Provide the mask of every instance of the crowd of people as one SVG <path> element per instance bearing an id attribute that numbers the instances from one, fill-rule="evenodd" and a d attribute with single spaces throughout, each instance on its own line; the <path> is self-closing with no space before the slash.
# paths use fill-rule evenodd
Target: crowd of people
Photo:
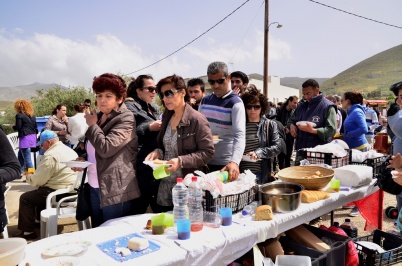
<path id="1" fill-rule="evenodd" d="M 94 78 L 92 87 L 96 97 L 96 109 L 91 109 L 91 101 L 75 104 L 76 114 L 68 119 L 66 115 L 66 106 L 62 104 L 57 105 L 40 136 L 40 141 L 36 143 L 37 132 L 35 118 L 29 101 L 19 100 L 15 102 L 16 122 L 13 128 L 19 132 L 20 144 L 18 175 L 4 177 L 3 184 L 19 177 L 25 169 L 32 167 L 29 148 L 40 145 L 44 152 L 35 173 L 27 173 L 26 178 L 29 184 L 39 188 L 21 195 L 18 227 L 21 231 L 19 236 L 29 239 L 36 238 L 34 228 L 41 210 L 45 208 L 45 197 L 54 190 L 67 187 L 74 183 L 81 168 L 70 168 L 60 162 L 72 160 L 84 160 L 92 163 L 87 169 L 92 227 L 96 227 L 108 220 L 134 214 L 145 213 L 149 207 L 155 212 L 165 212 L 173 209 L 172 190 L 177 178 L 198 170 L 205 172 L 228 171 L 230 181 L 236 180 L 241 172 L 249 170 L 256 175 L 256 180 L 260 185 L 274 180 L 274 171 L 278 168 L 291 167 L 293 148 L 297 150 L 328 143 L 340 135 L 350 148 L 364 151 L 369 150 L 379 121 L 375 112 L 364 104 L 363 95 L 359 92 L 346 92 L 341 96 L 324 96 L 316 80 L 308 79 L 302 85 L 302 97 L 289 95 L 283 103 L 274 104 L 251 83 L 245 73 L 238 71 L 229 73 L 227 65 L 222 62 L 212 62 L 207 69 L 207 78 L 212 90 L 211 94 L 206 94 L 204 81 L 198 77 L 186 81 L 178 75 L 167 76 L 156 83 L 151 75 L 141 75 L 131 80 L 128 85 L 120 76 L 106 73 Z M 399 111 L 386 118 L 380 118 L 382 132 L 394 131 L 396 140 L 393 154 L 401 152 L 402 135 L 398 134 L 400 125 Z M 144 164 L 145 160 L 166 160 L 170 176 L 158 180 L 153 177 L 152 168 Z M 402 84 L 393 91 L 398 97 L 396 110 L 402 103 Z M 11 167 L 16 167 L 16 160 L 7 158 Z M 301 158 L 296 157 L 293 164 L 297 165 Z M 213 140 L 217 135 L 220 141 L 215 144 Z"/>

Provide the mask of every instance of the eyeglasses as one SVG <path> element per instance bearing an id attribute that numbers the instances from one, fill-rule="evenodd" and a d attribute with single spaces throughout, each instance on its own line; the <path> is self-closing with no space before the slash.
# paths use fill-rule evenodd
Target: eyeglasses
<path id="1" fill-rule="evenodd" d="M 261 108 L 261 106 L 259 105 L 247 105 L 246 108 L 248 110 L 254 109 L 255 110 L 260 110 Z"/>
<path id="2" fill-rule="evenodd" d="M 224 83 L 226 79 L 224 78 L 216 80 L 209 79 L 208 82 L 210 85 L 214 85 L 215 83 L 222 84 Z"/>
<path id="3" fill-rule="evenodd" d="M 152 86 L 147 86 L 149 87 L 144 87 L 140 89 L 143 90 L 147 90 L 152 93 L 153 93 L 158 89 L 156 87 Z"/>
<path id="4" fill-rule="evenodd" d="M 84 104 L 86 105 L 84 106 L 89 108 L 91 105 L 89 104 Z"/>
<path id="5" fill-rule="evenodd" d="M 172 90 L 168 90 L 164 92 L 160 92 L 158 93 L 161 100 L 163 100 L 164 96 L 166 96 L 168 98 L 172 98 L 175 96 L 173 95 L 177 93 L 182 90 L 180 90 L 170 89 Z"/>

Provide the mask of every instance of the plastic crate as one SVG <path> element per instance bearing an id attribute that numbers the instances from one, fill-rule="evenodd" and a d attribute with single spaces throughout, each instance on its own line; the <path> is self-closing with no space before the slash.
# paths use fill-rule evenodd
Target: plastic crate
<path id="1" fill-rule="evenodd" d="M 393 234 L 387 233 L 380 230 L 374 230 L 371 235 L 355 238 L 354 241 L 358 252 L 360 265 L 372 266 L 375 265 L 392 265 L 396 264 L 400 265 L 402 261 L 402 238 Z M 387 252 L 380 253 L 375 250 L 367 248 L 357 243 L 357 241 L 366 241 L 375 243 L 383 248 Z"/>
<path id="2" fill-rule="evenodd" d="M 228 207 L 232 208 L 232 212 L 235 213 L 242 211 L 245 206 L 255 201 L 258 194 L 258 185 L 257 185 L 241 193 L 231 195 L 223 196 L 219 196 L 214 199 L 209 191 L 207 190 L 204 191 L 203 201 L 203 205 L 204 211 L 219 212 L 219 209 L 223 207 Z"/>
<path id="3" fill-rule="evenodd" d="M 312 257 L 312 266 L 344 266 L 347 250 L 347 242 L 352 240 L 348 237 L 344 236 L 325 230 L 312 226 L 305 224 L 302 225 L 316 236 L 321 239 L 325 239 L 332 242 L 331 249 L 325 252 L 321 252 L 315 249 L 306 246 L 302 244 L 298 243 L 287 237 L 282 241 L 280 237 L 280 242 L 284 241 L 285 246 L 281 246 L 284 248 L 287 246 L 293 248 L 297 255 L 306 255 Z M 290 243 L 286 243 L 286 238 L 290 240 Z"/>
<path id="4" fill-rule="evenodd" d="M 297 151 L 297 155 L 296 158 L 300 158 L 308 160 L 310 164 L 326 164 L 332 166 L 332 168 L 335 168 L 343 166 L 349 164 L 350 150 L 346 150 L 347 152 L 346 156 L 342 157 L 337 157 L 335 156 L 331 153 L 318 152 L 312 151 L 307 151 L 306 149 L 302 149 Z"/>
<path id="5" fill-rule="evenodd" d="M 352 159 L 352 153 L 350 153 L 350 158 L 349 162 L 350 164 L 359 165 L 364 165 L 372 167 L 373 171 L 373 178 L 376 178 L 379 173 L 381 164 L 386 160 L 387 156 L 385 156 L 374 158 L 368 158 L 362 162 L 353 162 Z"/>

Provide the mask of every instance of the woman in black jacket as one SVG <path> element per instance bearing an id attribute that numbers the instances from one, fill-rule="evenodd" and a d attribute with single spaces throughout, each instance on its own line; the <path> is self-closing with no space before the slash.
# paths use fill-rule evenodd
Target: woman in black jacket
<path id="1" fill-rule="evenodd" d="M 13 129 L 18 131 L 19 144 L 18 159 L 20 163 L 21 169 L 21 176 L 24 172 L 24 165 L 27 169 L 29 168 L 33 168 L 33 164 L 31 158 L 31 149 L 36 147 L 38 129 L 37 128 L 36 119 L 33 114 L 33 110 L 32 106 L 30 102 L 24 99 L 17 99 L 14 104 L 14 108 L 17 113 L 16 116 L 16 122 L 14 126 L 13 124 Z"/>
<path id="2" fill-rule="evenodd" d="M 246 112 L 246 143 L 243 160 L 240 163 L 240 171 L 243 172 L 248 169 L 256 175 L 259 185 L 273 181 L 271 177 L 272 167 L 272 159 L 281 152 L 281 143 L 276 122 L 268 120 L 265 116 L 268 108 L 268 104 L 266 96 L 260 93 L 257 89 L 249 88 L 241 97 L 245 106 Z"/>
<path id="3" fill-rule="evenodd" d="M 152 76 L 148 75 L 140 75 L 129 84 L 127 96 L 125 103 L 128 109 L 132 111 L 135 117 L 136 123 L 136 130 L 138 138 L 138 152 L 136 166 L 137 179 L 141 194 L 140 198 L 136 199 L 133 205 L 133 214 L 141 214 L 146 212 L 148 206 L 150 205 L 154 213 L 159 212 L 156 202 L 156 197 L 160 181 L 154 179 L 152 169 L 143 163 L 145 157 L 157 147 L 156 139 L 161 128 L 161 121 L 159 118 L 159 110 L 157 105 L 153 103 L 156 93 L 156 87 Z"/>

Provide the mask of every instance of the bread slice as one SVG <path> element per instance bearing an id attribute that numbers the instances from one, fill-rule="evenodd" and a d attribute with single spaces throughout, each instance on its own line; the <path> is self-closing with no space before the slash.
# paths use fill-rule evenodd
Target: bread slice
<path id="1" fill-rule="evenodd" d="M 330 194 L 326 192 L 322 191 L 308 190 L 303 190 L 301 193 L 301 201 L 304 203 L 311 203 L 319 200 L 326 199 L 330 197 Z"/>
<path id="2" fill-rule="evenodd" d="M 257 221 L 268 220 L 272 220 L 274 217 L 271 206 L 267 205 L 262 205 L 257 207 L 255 212 L 255 216 L 254 220 Z"/>

